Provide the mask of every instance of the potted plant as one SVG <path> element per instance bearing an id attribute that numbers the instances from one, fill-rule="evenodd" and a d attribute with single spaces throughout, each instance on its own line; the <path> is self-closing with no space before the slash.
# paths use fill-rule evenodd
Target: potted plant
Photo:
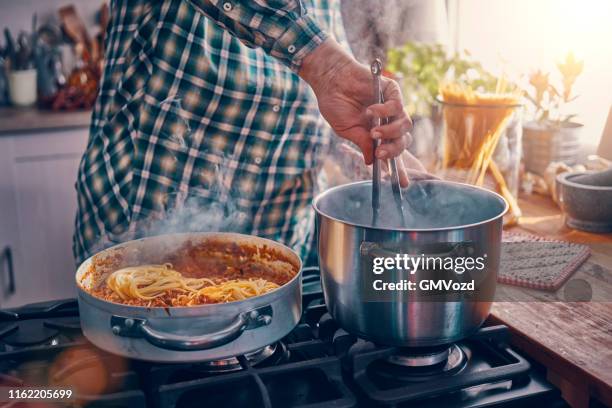
<path id="1" fill-rule="evenodd" d="M 567 112 L 568 105 L 578 97 L 572 92 L 575 81 L 582 72 L 583 68 L 583 61 L 577 60 L 571 51 L 563 61 L 557 64 L 560 80 L 560 84 L 555 85 L 550 79 L 550 73 L 537 70 L 529 75 L 529 81 L 531 93 L 525 91 L 525 96 L 532 104 L 534 108 L 533 120 L 524 124 L 523 130 L 524 161 L 526 170 L 538 174 L 543 175 L 550 162 L 562 162 L 569 165 L 575 164 L 580 147 L 580 132 L 583 125 L 574 121 L 576 114 Z"/>

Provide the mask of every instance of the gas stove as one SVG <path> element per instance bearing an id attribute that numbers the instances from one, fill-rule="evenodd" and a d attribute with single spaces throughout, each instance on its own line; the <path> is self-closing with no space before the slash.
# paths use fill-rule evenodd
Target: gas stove
<path id="1" fill-rule="evenodd" d="M 543 370 L 507 345 L 508 329 L 503 326 L 484 327 L 475 335 L 452 346 L 408 349 L 380 346 L 355 337 L 341 329 L 326 311 L 317 270 L 309 269 L 304 272 L 303 316 L 297 327 L 281 341 L 249 354 L 214 362 L 185 364 L 155 364 L 129 360 L 101 351 L 89 343 L 81 334 L 76 299 L 38 303 L 0 312 L 0 386 L 13 388 L 24 387 L 70 388 L 79 404 L 91 407 L 202 407 L 310 407 L 511 407 L 539 405 L 549 407 L 566 407 L 556 388 L 546 382 Z"/>

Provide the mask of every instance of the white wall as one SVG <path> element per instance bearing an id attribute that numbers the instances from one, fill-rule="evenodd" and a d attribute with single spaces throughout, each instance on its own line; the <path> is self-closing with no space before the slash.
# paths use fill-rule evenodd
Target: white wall
<path id="1" fill-rule="evenodd" d="M 90 33 L 93 34 L 98 30 L 93 31 L 94 23 L 94 18 L 97 11 L 102 6 L 103 0 L 0 0 L 0 29 L 9 28 L 15 37 L 20 29 L 30 31 L 32 14 L 36 12 L 38 16 L 39 23 L 52 19 L 57 20 L 57 11 L 60 7 L 71 4 L 75 6 L 79 14 L 84 21 Z M 0 44 L 4 44 L 4 38 L 2 34 Z"/>
<path id="2" fill-rule="evenodd" d="M 528 72 L 537 68 L 556 70 L 555 62 L 559 60 L 570 50 L 585 61 L 584 72 L 575 85 L 575 92 L 581 95 L 572 107 L 580 114 L 579 118 L 585 125 L 583 140 L 586 144 L 596 144 L 601 136 L 606 117 L 612 103 L 612 0 L 458 0 L 456 39 L 458 47 L 467 49 L 490 68 L 499 71 L 503 69 L 511 75 Z"/>

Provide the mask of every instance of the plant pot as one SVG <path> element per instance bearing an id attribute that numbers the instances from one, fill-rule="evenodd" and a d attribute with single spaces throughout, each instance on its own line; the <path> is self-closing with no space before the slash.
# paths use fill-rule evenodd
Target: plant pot
<path id="1" fill-rule="evenodd" d="M 561 127 L 543 125 L 533 122 L 529 122 L 523 125 L 523 144 L 525 169 L 535 174 L 544 175 L 546 169 L 551 162 L 562 162 L 570 166 L 576 164 L 580 147 L 580 135 L 583 125 L 576 123 L 567 123 L 560 126 Z"/>

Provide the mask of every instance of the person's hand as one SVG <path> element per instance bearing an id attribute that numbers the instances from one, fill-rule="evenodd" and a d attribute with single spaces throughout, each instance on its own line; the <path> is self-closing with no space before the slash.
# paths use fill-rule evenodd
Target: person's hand
<path id="1" fill-rule="evenodd" d="M 372 75 L 369 68 L 359 63 L 342 49 L 334 40 L 328 39 L 304 59 L 299 74 L 312 88 L 317 98 L 320 111 L 323 116 L 338 135 L 356 144 L 362 152 L 366 164 L 371 164 L 375 154 L 378 159 L 385 160 L 400 155 L 410 142 L 408 132 L 412 126 L 412 122 L 404 110 L 400 88 L 395 81 L 382 77 L 381 82 L 385 104 L 374 104 L 373 85 Z M 405 187 L 408 183 L 408 176 L 404 166 L 399 165 L 400 184 Z M 391 118 L 390 124 L 371 128 L 374 118 Z M 374 137 L 383 141 L 374 153 L 373 146 Z"/>

